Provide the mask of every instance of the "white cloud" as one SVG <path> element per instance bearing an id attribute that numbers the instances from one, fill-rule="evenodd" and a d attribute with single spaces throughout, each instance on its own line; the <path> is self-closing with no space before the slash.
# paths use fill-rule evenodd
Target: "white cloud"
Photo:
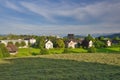
<path id="1" fill-rule="evenodd" d="M 5 0 L 7 1 L 3 1 L 5 2 L 5 6 L 8 8 L 15 10 L 19 12 L 24 12 L 26 14 L 35 13 L 43 17 L 47 20 L 52 21 L 56 21 L 60 19 L 56 18 L 56 16 L 63 17 L 69 17 L 73 18 L 77 20 L 84 21 L 89 21 L 93 20 L 91 18 L 103 21 L 103 22 L 107 21 L 105 22 L 114 22 L 119 21 L 120 17 L 119 18 L 120 10 L 120 1 L 115 0 L 117 1 L 113 2 L 115 1 L 105 1 L 97 2 L 89 4 L 82 3 L 80 4 L 81 3 L 76 3 L 69 1 L 63 1 L 63 0 L 58 3 L 50 2 L 49 0 L 41 1 L 18 1 L 16 5 L 15 3 L 8 1 L 10 0 Z"/>
<path id="2" fill-rule="evenodd" d="M 19 7 L 13 3 L 9 1 L 6 1 L 5 4 L 6 7 L 20 12 L 23 12 L 23 10 Z"/>
<path id="3" fill-rule="evenodd" d="M 100 33 L 110 33 L 119 32 L 120 28 L 119 26 L 120 24 L 116 24 L 110 23 L 112 24 L 106 23 L 91 24 L 87 25 L 88 24 L 84 25 L 62 25 L 64 24 L 59 25 L 51 24 L 52 25 L 48 24 L 47 25 L 39 24 L 40 25 L 35 24 L 25 23 L 17 21 L 10 21 L 6 23 L 5 22 L 1 23 L 2 24 L 0 25 L 5 27 L 0 27 L 1 32 L 0 33 L 5 33 L 3 32 L 8 33 L 19 34 L 23 33 L 21 34 L 42 34 L 51 35 L 55 34 L 53 35 L 64 34 L 72 33 L 77 34 L 85 34 Z"/>
<path id="4" fill-rule="evenodd" d="M 3 31 L 16 33 L 28 33 L 45 34 L 66 34 L 70 32 L 73 33 L 77 34 L 86 33 L 100 33 L 119 32 L 120 30 L 119 23 L 116 22 L 120 22 L 120 2 L 117 3 L 113 2 L 115 3 L 105 1 L 103 2 L 98 2 L 91 4 L 85 4 L 80 5 L 76 3 L 71 3 L 63 1 L 60 3 L 50 3 L 49 0 L 44 2 L 44 4 L 29 2 L 22 1 L 18 2 L 19 4 L 20 5 L 10 2 L 11 1 L 6 1 L 6 7 L 7 7 L 16 11 L 21 12 L 27 10 L 24 14 L 28 14 L 30 15 L 34 17 L 32 14 L 35 14 L 39 15 L 45 18 L 49 22 L 54 21 L 59 21 L 59 18 L 56 18 L 56 16 L 59 17 L 63 17 L 65 18 L 70 17 L 80 22 L 83 21 L 91 21 L 94 19 L 99 21 L 99 20 L 101 21 L 97 23 L 93 22 L 93 24 L 89 23 L 82 25 L 74 25 L 71 21 L 71 25 L 69 24 L 63 25 L 62 22 L 61 22 L 57 24 L 47 24 L 47 21 L 46 21 L 45 25 L 43 22 L 42 26 L 40 23 L 39 25 L 30 23 L 30 22 L 26 16 L 25 18 L 27 18 L 26 20 L 23 18 L 14 17 L 10 17 L 9 20 L 6 20 L 0 19 L 1 26 L 5 26 L 4 27 L 0 27 L 1 32 Z M 65 21 L 66 23 L 66 20 L 63 19 L 63 23 Z M 36 21 L 38 24 L 38 21 L 34 20 L 33 23 Z M 24 20 L 27 22 L 29 23 L 25 23 Z M 33 13 L 31 14 L 30 14 L 28 13 Z M 48 5 L 45 5 L 46 4 Z"/>
<path id="5" fill-rule="evenodd" d="M 109 20 L 110 17 L 114 17 L 111 19 L 116 20 L 116 17 L 118 20 L 117 16 L 118 17 L 120 13 L 119 9 L 120 11 L 120 2 L 116 3 L 106 2 L 97 2 L 93 4 L 89 4 L 84 6 L 82 6 L 78 4 L 72 4 L 72 5 L 68 3 L 63 2 L 58 4 L 58 6 L 55 4 L 53 4 L 49 2 L 46 2 L 50 4 L 48 5 L 44 5 L 46 4 L 42 5 L 41 4 L 39 5 L 34 3 L 26 2 L 22 2 L 21 5 L 28 9 L 28 10 L 32 12 L 40 15 L 49 20 L 54 19 L 55 19 L 55 15 L 56 16 L 71 17 L 82 21 L 83 20 L 91 20 L 88 18 L 92 18 L 90 17 L 100 19 L 102 20 L 103 19 L 102 17 L 103 15 L 105 20 Z"/>
<path id="6" fill-rule="evenodd" d="M 31 11 L 44 17 L 50 20 L 52 20 L 52 16 L 49 14 L 51 14 L 50 10 L 44 8 L 32 3 L 26 2 L 22 2 L 21 5 L 22 5 L 30 11 Z"/>

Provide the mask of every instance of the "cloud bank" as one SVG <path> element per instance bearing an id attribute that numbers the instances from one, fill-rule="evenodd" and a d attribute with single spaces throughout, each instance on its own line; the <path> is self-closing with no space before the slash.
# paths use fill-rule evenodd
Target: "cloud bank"
<path id="1" fill-rule="evenodd" d="M 2 30 L 1 34 L 2 33 L 12 33 L 12 32 L 21 34 L 25 32 L 26 33 L 45 34 L 66 34 L 71 32 L 72 33 L 79 34 L 98 33 L 108 33 L 119 32 L 120 30 L 120 1 L 116 0 L 110 0 L 112 1 L 106 0 L 99 0 L 85 1 L 82 2 L 77 0 L 34 0 L 26 1 L 28 0 L 19 0 L 21 1 L 15 0 L 10 1 L 8 0 L 4 0 L 6 1 L 0 0 L 0 14 L 1 12 L 0 18 L 1 16 L 0 23 L 1 23 L 0 30 Z M 6 29 L 11 28 L 8 30 Z"/>

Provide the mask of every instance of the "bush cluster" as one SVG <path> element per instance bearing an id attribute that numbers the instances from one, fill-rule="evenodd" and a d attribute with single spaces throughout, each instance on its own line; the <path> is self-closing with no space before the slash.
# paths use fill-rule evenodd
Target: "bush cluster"
<path id="1" fill-rule="evenodd" d="M 10 55 L 6 47 L 5 46 L 5 45 L 0 43 L 0 58 L 5 57 L 9 57 Z"/>
<path id="2" fill-rule="evenodd" d="M 96 52 L 96 48 L 94 47 L 92 47 L 88 49 L 88 53 L 95 53 Z"/>

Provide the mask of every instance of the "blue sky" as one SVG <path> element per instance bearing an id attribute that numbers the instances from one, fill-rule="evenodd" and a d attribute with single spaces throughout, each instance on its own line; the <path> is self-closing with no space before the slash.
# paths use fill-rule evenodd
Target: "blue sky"
<path id="1" fill-rule="evenodd" d="M 59 35 L 71 33 L 78 34 L 84 34 L 103 33 L 115 33 L 120 32 L 120 0 L 0 0 L 0 34 L 10 34 L 8 33 L 17 34 L 33 34 L 52 35 Z"/>

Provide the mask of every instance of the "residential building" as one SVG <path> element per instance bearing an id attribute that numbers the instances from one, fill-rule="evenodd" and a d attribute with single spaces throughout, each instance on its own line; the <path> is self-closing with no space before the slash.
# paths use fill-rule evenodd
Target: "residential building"
<path id="1" fill-rule="evenodd" d="M 16 40 L 1 40 L 1 43 L 5 44 L 6 47 L 8 43 L 11 42 L 15 45 L 16 42 L 21 43 L 22 41 L 25 42 L 26 45 L 22 47 L 24 48 L 27 48 L 28 46 L 28 40 L 25 40 L 20 39 Z M 21 47 L 20 46 L 20 48 L 21 48 Z"/>
<path id="2" fill-rule="evenodd" d="M 48 49 L 52 49 L 53 48 L 53 44 L 49 39 L 45 44 L 45 48 Z"/>
<path id="3" fill-rule="evenodd" d="M 8 44 L 6 47 L 8 51 L 11 55 L 15 55 L 17 53 L 18 49 L 15 45 L 11 44 Z"/>
<path id="4" fill-rule="evenodd" d="M 111 46 L 111 44 L 112 44 L 110 40 L 107 40 L 107 46 Z"/>
<path id="5" fill-rule="evenodd" d="M 89 48 L 93 46 L 93 43 L 91 39 L 88 43 L 88 46 Z"/>
<path id="6" fill-rule="evenodd" d="M 77 43 L 77 42 L 70 40 L 72 41 L 68 42 L 68 48 L 75 48 Z"/>
<path id="7" fill-rule="evenodd" d="M 30 40 L 29 38 L 30 44 L 35 44 L 36 43 L 36 39 L 32 38 Z"/>

